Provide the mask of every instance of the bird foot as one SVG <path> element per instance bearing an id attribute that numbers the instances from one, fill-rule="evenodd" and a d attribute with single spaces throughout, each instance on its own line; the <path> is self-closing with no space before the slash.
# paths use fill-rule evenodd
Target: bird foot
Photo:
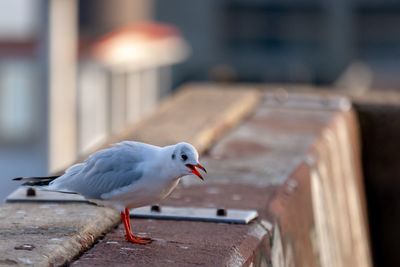
<path id="1" fill-rule="evenodd" d="M 138 244 L 143 245 L 150 244 L 153 240 L 151 238 L 135 236 L 132 233 L 131 235 L 125 236 L 126 240 L 127 241 L 134 244 Z"/>

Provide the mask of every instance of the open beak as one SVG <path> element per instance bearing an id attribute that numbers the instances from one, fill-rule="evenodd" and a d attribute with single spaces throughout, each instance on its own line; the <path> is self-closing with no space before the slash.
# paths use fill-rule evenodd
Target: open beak
<path id="1" fill-rule="evenodd" d="M 201 180 L 205 180 L 204 179 L 200 173 L 196 168 L 198 168 L 202 170 L 206 173 L 207 173 L 206 169 L 199 163 L 197 165 L 187 164 L 186 165 L 191 171 L 194 175 L 198 176 Z"/>

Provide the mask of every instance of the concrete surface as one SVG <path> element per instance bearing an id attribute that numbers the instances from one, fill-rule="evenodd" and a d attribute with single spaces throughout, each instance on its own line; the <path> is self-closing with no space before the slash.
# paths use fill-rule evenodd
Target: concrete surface
<path id="1" fill-rule="evenodd" d="M 267 93 L 254 113 L 222 139 L 203 157 L 204 163 L 209 172 L 204 184 L 194 179 L 186 178 L 177 190 L 161 204 L 183 206 L 249 208 L 258 210 L 261 216 L 257 221 L 245 226 L 210 223 L 161 221 L 136 219 L 132 221 L 134 231 L 152 236 L 157 241 L 145 247 L 129 244 L 123 241 L 122 227 L 113 230 L 71 265 L 76 266 L 189 266 L 193 265 L 214 266 L 370 266 L 370 259 L 363 191 L 359 161 L 359 147 L 357 123 L 350 106 L 336 108 L 316 105 L 296 107 L 285 105 L 286 97 L 271 98 Z M 326 99 L 316 99 L 324 103 Z"/>
<path id="2" fill-rule="evenodd" d="M 398 155 L 400 148 L 399 138 L 400 134 L 400 93 L 396 91 L 375 89 L 364 91 L 345 90 L 307 86 L 289 85 L 268 85 L 261 88 L 280 95 L 284 92 L 291 94 L 291 92 L 311 94 L 315 96 L 320 95 L 325 97 L 339 94 L 348 97 L 352 102 L 359 121 L 362 152 L 361 156 L 362 162 L 363 180 L 365 185 L 368 215 L 370 226 L 372 252 L 375 266 L 400 266 L 400 255 L 397 248 L 400 237 L 400 231 L 398 226 L 400 222 L 400 159 Z"/>
<path id="3" fill-rule="evenodd" d="M 9 204 L 1 206 L 0 211 L 0 266 L 15 266 L 32 265 L 37 266 L 62 265 L 67 259 L 71 259 L 78 255 L 82 250 L 89 248 L 98 237 L 103 235 L 113 227 L 119 223 L 119 214 L 110 209 L 82 204 L 52 204 Z"/>
<path id="4" fill-rule="evenodd" d="M 193 143 L 200 153 L 204 152 L 211 144 L 225 133 L 233 126 L 237 125 L 241 120 L 249 114 L 261 99 L 261 93 L 255 87 L 249 86 L 240 86 L 232 88 L 231 86 L 218 86 L 210 84 L 205 85 L 199 84 L 189 84 L 182 87 L 179 93 L 173 96 L 162 104 L 157 111 L 144 120 L 125 132 L 114 137 L 115 141 L 128 139 L 141 141 L 151 143 L 162 146 L 182 141 Z"/>
<path id="5" fill-rule="evenodd" d="M 112 229 L 118 222 L 118 215 L 111 210 L 82 204 L 54 205 L 9 204 L 1 207 L 1 233 L 7 233 L 1 242 L 0 265 L 27 265 L 44 266 L 68 263 L 77 256 L 72 266 L 195 266 L 370 266 L 369 247 L 359 157 L 358 125 L 350 105 L 334 105 L 342 98 L 334 96 L 321 97 L 288 94 L 281 90 L 271 94 L 254 91 L 243 91 L 227 85 L 221 87 L 207 84 L 190 86 L 163 105 L 160 110 L 138 125 L 114 139 L 137 139 L 159 144 L 173 143 L 184 140 L 191 142 L 205 152 L 202 159 L 209 173 L 204 183 L 192 177 L 184 178 L 178 189 L 162 204 L 188 206 L 246 208 L 257 209 L 261 215 L 258 220 L 248 225 L 236 225 L 196 222 L 181 222 L 134 219 L 132 225 L 134 232 L 151 236 L 157 240 L 146 247 L 125 243 L 122 226 Z M 303 99 L 302 105 L 290 104 L 293 97 Z M 87 247 L 93 247 L 79 256 Z M 105 236 L 101 233 L 112 228 Z M 215 146 L 208 147 L 218 139 Z M 62 243 L 52 245 L 51 241 Z"/>
<path id="6" fill-rule="evenodd" d="M 124 230 L 122 226 L 112 231 L 90 250 L 83 254 L 72 266 L 240 266 L 251 262 L 257 249 L 267 252 L 269 248 L 268 230 L 258 223 L 252 223 L 248 225 L 236 225 L 217 223 L 164 221 L 158 220 L 132 219 L 133 232 L 150 236 L 156 241 L 146 246 L 139 246 L 127 243 L 124 239 Z M 224 207 L 259 208 L 266 202 L 265 191 L 252 187 L 244 188 L 236 186 L 228 187 L 210 187 L 206 185 L 200 185 L 187 188 L 182 187 L 174 192 L 170 199 L 164 203 L 182 206 L 186 205 L 203 206 L 215 205 Z M 240 197 L 242 201 L 232 200 L 232 192 L 237 192 L 240 194 L 235 196 L 235 200 Z M 219 190 L 223 197 L 214 194 Z M 198 203 L 200 198 L 203 203 Z"/>
<path id="7" fill-rule="evenodd" d="M 0 244 L 0 266 L 16 266 L 31 265 L 38 266 L 61 265 L 69 261 L 91 246 L 105 232 L 119 223 L 119 216 L 116 211 L 84 204 L 5 204 L 0 207 L 0 231 L 1 235 Z M 144 121 L 123 134 L 114 138 L 111 142 L 123 139 L 131 139 L 163 145 L 183 141 L 190 142 L 203 151 L 229 128 L 239 122 L 241 118 L 251 112 L 259 99 L 259 92 L 252 90 L 238 90 L 234 89 L 218 90 L 211 88 L 196 88 L 192 87 L 181 91 L 163 104 L 159 110 Z"/>

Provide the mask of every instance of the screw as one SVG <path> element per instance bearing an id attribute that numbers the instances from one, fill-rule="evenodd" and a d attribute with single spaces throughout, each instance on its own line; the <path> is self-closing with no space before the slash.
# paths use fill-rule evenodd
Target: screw
<path id="1" fill-rule="evenodd" d="M 227 210 L 223 208 L 218 208 L 216 212 L 216 215 L 219 216 L 224 217 L 222 216 L 227 216 Z"/>
<path id="2" fill-rule="evenodd" d="M 13 248 L 16 250 L 25 250 L 32 251 L 35 247 L 34 245 L 28 244 L 22 244 L 24 245 L 16 246 Z"/>
<path id="3" fill-rule="evenodd" d="M 279 103 L 283 103 L 287 102 L 289 95 L 287 91 L 288 90 L 282 89 L 284 88 L 280 88 L 274 91 L 274 96 L 275 100 Z"/>
<path id="4" fill-rule="evenodd" d="M 158 205 L 155 205 L 151 206 L 151 212 L 155 212 L 160 213 L 161 211 L 161 207 Z"/>
<path id="5" fill-rule="evenodd" d="M 29 187 L 26 192 L 26 196 L 28 197 L 32 197 L 36 196 L 36 190 L 34 188 L 30 187 Z"/>
<path id="6" fill-rule="evenodd" d="M 322 97 L 320 101 L 320 103 L 324 106 L 330 106 L 332 102 L 331 101 L 328 97 Z"/>

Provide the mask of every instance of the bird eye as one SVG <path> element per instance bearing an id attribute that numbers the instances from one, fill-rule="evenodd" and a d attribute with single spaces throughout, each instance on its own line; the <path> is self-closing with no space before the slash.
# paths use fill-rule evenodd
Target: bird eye
<path id="1" fill-rule="evenodd" d="M 175 159 L 175 154 L 172 154 L 171 158 L 174 159 Z"/>
<path id="2" fill-rule="evenodd" d="M 188 156 L 184 154 L 182 154 L 181 157 L 183 161 L 186 161 L 188 158 Z"/>

